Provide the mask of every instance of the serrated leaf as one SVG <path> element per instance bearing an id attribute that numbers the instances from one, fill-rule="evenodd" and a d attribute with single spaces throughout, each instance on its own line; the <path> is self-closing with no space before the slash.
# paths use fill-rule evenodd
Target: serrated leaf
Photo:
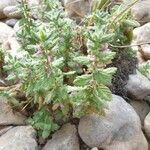
<path id="1" fill-rule="evenodd" d="M 79 57 L 74 57 L 73 60 L 77 63 L 81 64 L 82 65 L 88 65 L 91 61 L 89 57 L 85 56 L 77 56 Z"/>
<path id="2" fill-rule="evenodd" d="M 57 68 L 63 67 L 64 63 L 64 58 L 62 57 L 58 59 L 57 59 L 52 62 L 52 66 L 55 67 L 59 67 Z"/>
<path id="3" fill-rule="evenodd" d="M 136 21 L 134 20 L 130 20 L 128 19 L 124 21 L 124 24 L 128 27 L 135 27 L 133 28 L 138 27 L 141 25 Z"/>
<path id="4" fill-rule="evenodd" d="M 100 103 L 105 103 L 106 101 L 110 101 L 112 98 L 112 94 L 109 88 L 103 85 L 99 85 L 94 92 L 98 99 L 99 99 Z"/>
<path id="5" fill-rule="evenodd" d="M 47 130 L 44 130 L 42 133 L 42 138 L 45 139 L 49 136 L 51 131 Z"/>
<path id="6" fill-rule="evenodd" d="M 113 40 L 114 34 L 105 34 L 107 35 L 102 35 L 102 36 L 99 42 L 102 43 L 104 43 L 111 42 L 112 38 Z"/>
<path id="7" fill-rule="evenodd" d="M 99 84 L 110 85 L 111 83 L 112 77 L 114 73 L 115 73 L 117 69 L 113 67 L 112 68 L 102 69 L 98 69 L 93 73 L 93 77 Z"/>
<path id="8" fill-rule="evenodd" d="M 99 52 L 99 55 L 96 57 L 98 57 L 100 62 L 107 64 L 109 64 L 114 57 L 115 57 L 116 53 L 114 52 L 108 51 L 110 52 Z"/>
<path id="9" fill-rule="evenodd" d="M 77 86 L 85 86 L 89 84 L 89 83 L 92 79 L 92 75 L 90 74 L 86 74 L 88 75 L 83 75 L 76 77 L 76 78 L 73 83 Z"/>

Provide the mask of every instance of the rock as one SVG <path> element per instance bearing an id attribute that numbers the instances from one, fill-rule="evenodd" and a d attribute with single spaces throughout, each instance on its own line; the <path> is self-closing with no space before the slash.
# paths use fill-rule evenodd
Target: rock
<path id="1" fill-rule="evenodd" d="M 150 22 L 150 9 L 149 0 L 140 0 L 132 7 L 131 11 L 134 18 L 136 20 L 141 24 L 146 24 L 144 23 Z"/>
<path id="2" fill-rule="evenodd" d="M 3 12 L 5 15 L 6 16 L 9 18 L 17 18 L 18 19 L 22 17 L 22 15 L 20 11 L 19 13 L 17 6 L 8 6 L 4 8 L 3 11 Z"/>
<path id="3" fill-rule="evenodd" d="M 98 148 L 94 147 L 96 148 L 92 148 L 91 150 L 98 150 Z"/>
<path id="4" fill-rule="evenodd" d="M 20 24 L 19 26 L 20 22 L 19 20 L 15 25 L 14 27 L 14 31 L 17 33 L 20 29 Z"/>
<path id="5" fill-rule="evenodd" d="M 17 3 L 17 1 L 15 0 L 0 0 L 0 19 L 5 18 L 6 18 L 5 14 L 3 13 L 3 9 L 8 6 L 16 5 Z"/>
<path id="6" fill-rule="evenodd" d="M 38 150 L 38 146 L 36 140 L 36 133 L 34 129 L 30 126 L 17 126 L 19 127 L 15 127 L 6 132 L 5 134 L 0 137 L 0 150 Z"/>
<path id="7" fill-rule="evenodd" d="M 13 128 L 13 126 L 0 126 L 0 136 L 7 132 L 9 130 Z"/>
<path id="8" fill-rule="evenodd" d="M 142 125 L 144 125 L 144 122 L 145 118 L 150 111 L 150 108 L 148 104 L 146 103 L 148 102 L 142 101 L 136 101 L 132 100 L 130 103 L 130 104 L 134 109 L 139 116 L 141 121 Z"/>
<path id="9" fill-rule="evenodd" d="M 8 38 L 13 36 L 15 33 L 13 29 L 4 23 L 0 22 L 0 43 L 2 43 L 8 40 Z"/>
<path id="10" fill-rule="evenodd" d="M 101 148 L 105 150 L 146 150 L 148 149 L 148 145 L 146 140 L 141 130 L 141 126 L 139 117 L 131 106 L 122 98 L 118 96 L 114 95 L 112 101 L 108 102 L 107 105 L 107 109 L 105 109 L 105 116 L 92 115 L 86 116 L 80 119 L 78 130 L 81 138 L 89 147 L 96 147 Z"/>
<path id="11" fill-rule="evenodd" d="M 134 51 L 138 52 L 136 53 L 140 52 L 141 53 L 141 57 L 138 53 L 137 55 L 139 55 L 136 57 L 141 58 L 139 57 L 143 58 L 139 61 L 140 63 L 142 59 L 149 60 L 150 60 L 150 44 L 145 44 L 148 43 L 149 43 L 150 35 L 150 23 L 148 23 L 140 27 L 134 29 L 133 32 L 133 40 L 131 45 L 137 45 L 141 44 L 140 48 L 139 46 L 134 46 L 132 47 Z"/>
<path id="12" fill-rule="evenodd" d="M 91 6 L 92 8 L 91 4 L 92 5 L 91 1 L 87 1 L 83 0 L 82 1 L 70 0 L 64 0 L 65 11 L 66 11 L 68 16 L 73 19 L 74 19 L 78 22 L 80 22 L 81 19 L 86 15 L 90 14 L 91 12 Z"/>
<path id="13" fill-rule="evenodd" d="M 141 45 L 141 53 L 144 59 L 146 60 L 150 60 L 150 44 L 144 44 L 146 45 Z"/>
<path id="14" fill-rule="evenodd" d="M 145 76 L 138 72 L 137 74 L 133 74 L 129 76 L 129 79 L 126 86 L 126 89 L 128 93 L 131 98 L 135 98 L 137 100 L 142 100 L 148 96 L 150 95 L 150 81 Z"/>
<path id="15" fill-rule="evenodd" d="M 9 19 L 5 21 L 6 24 L 11 27 L 14 27 L 15 25 L 18 21 L 18 19 Z"/>
<path id="16" fill-rule="evenodd" d="M 13 111 L 11 107 L 8 103 L 8 100 L 2 97 L 0 97 L 0 125 L 20 125 L 25 124 L 25 120 L 27 118 L 18 112 Z"/>
<path id="17" fill-rule="evenodd" d="M 149 112 L 144 121 L 144 129 L 147 136 L 150 141 L 150 114 Z"/>
<path id="18" fill-rule="evenodd" d="M 79 150 L 79 143 L 77 135 L 77 131 L 75 125 L 67 124 L 63 126 L 60 130 L 55 133 L 54 134 L 52 137 L 52 139 L 48 141 L 46 145 L 44 146 L 43 150 Z"/>
<path id="19" fill-rule="evenodd" d="M 150 23 L 148 23 L 140 27 L 135 28 L 133 31 L 133 44 L 138 44 L 143 43 L 141 44 L 145 43 L 149 43 L 150 35 Z"/>
<path id="20" fill-rule="evenodd" d="M 105 150 L 148 150 L 148 143 L 142 131 L 140 134 L 132 135 L 134 137 L 132 137 L 133 139 L 127 143 L 121 142 L 120 140 L 116 142 L 115 142 L 112 144 L 108 146 L 107 146 Z M 115 139 L 115 140 L 119 140 L 117 139 L 119 138 Z M 137 145 L 139 146 L 136 146 Z"/>

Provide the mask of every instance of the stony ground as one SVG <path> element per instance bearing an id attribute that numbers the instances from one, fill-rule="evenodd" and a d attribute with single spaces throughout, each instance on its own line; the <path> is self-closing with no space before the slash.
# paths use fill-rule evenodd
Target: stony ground
<path id="1" fill-rule="evenodd" d="M 23 114 L 14 110 L 9 104 L 7 99 L 0 97 L 0 150 L 74 150 L 97 150 L 100 148 L 104 150 L 148 150 L 148 146 L 150 142 L 150 75 L 145 76 L 135 69 L 143 63 L 150 61 L 150 0 L 140 0 L 137 4 L 133 6 L 132 13 L 135 19 L 140 23 L 139 27 L 135 28 L 133 32 L 134 36 L 133 40 L 131 44 L 133 49 L 136 53 L 138 62 L 127 79 L 126 83 L 122 88 L 126 90 L 128 101 L 127 103 L 121 96 L 113 95 L 113 99 L 108 105 L 105 116 L 100 116 L 92 115 L 81 118 L 78 126 L 69 123 L 62 126 L 63 127 L 51 136 L 53 137 L 45 143 L 37 139 L 36 132 L 33 128 L 25 124 L 26 116 Z M 12 13 L 16 11 L 16 0 L 0 0 L 0 42 L 5 50 L 8 50 L 13 53 L 19 53 L 17 50 L 20 46 L 16 39 L 16 33 L 19 27 L 18 22 L 21 17 L 19 13 Z M 84 1 L 82 0 L 72 5 L 68 4 L 69 0 L 62 1 L 67 8 L 73 8 L 78 9 L 78 12 L 83 15 L 88 14 L 92 4 L 88 1 Z M 69 16 L 80 20 L 79 16 L 73 14 L 72 9 L 66 9 Z M 39 0 L 28 0 L 29 7 L 39 4 Z"/>

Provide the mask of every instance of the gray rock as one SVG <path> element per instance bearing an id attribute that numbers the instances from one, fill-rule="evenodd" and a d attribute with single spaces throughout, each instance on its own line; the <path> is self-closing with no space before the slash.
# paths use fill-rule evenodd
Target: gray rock
<path id="1" fill-rule="evenodd" d="M 94 147 L 96 148 L 92 148 L 91 150 L 98 150 L 98 148 Z"/>
<path id="2" fill-rule="evenodd" d="M 105 150 L 147 150 L 148 145 L 146 140 L 141 130 L 141 126 L 139 117 L 131 106 L 120 97 L 115 95 L 113 95 L 113 97 L 112 101 L 108 102 L 107 105 L 108 105 L 106 110 L 105 108 L 105 116 L 101 116 L 95 115 L 86 116 L 80 119 L 79 127 L 78 128 L 79 134 L 82 140 L 90 147 L 96 147 L 101 148 Z"/>
<path id="3" fill-rule="evenodd" d="M 148 43 L 149 43 L 150 35 L 150 23 L 148 23 L 140 27 L 134 29 L 133 32 L 133 36 L 132 45 L 136 45 L 141 44 L 141 46 L 140 47 L 136 46 L 132 47 L 133 50 L 137 51 L 137 53 L 140 52 L 143 59 L 148 60 L 150 60 L 150 44 L 145 44 Z"/>
<path id="4" fill-rule="evenodd" d="M 19 20 L 15 25 L 14 28 L 13 28 L 16 33 L 20 30 L 20 24 L 19 26 L 20 22 Z"/>
<path id="5" fill-rule="evenodd" d="M 0 136 L 7 132 L 9 130 L 13 128 L 13 126 L 0 126 Z"/>
<path id="6" fill-rule="evenodd" d="M 137 74 L 133 74 L 129 76 L 129 79 L 127 83 L 126 88 L 128 93 L 131 98 L 135 98 L 135 100 L 142 100 L 148 96 L 150 95 L 150 81 L 145 76 L 138 72 Z"/>
<path id="7" fill-rule="evenodd" d="M 131 11 L 133 16 L 140 24 L 144 24 L 145 23 L 150 22 L 150 1 L 148 0 L 140 0 L 132 7 Z"/>
<path id="8" fill-rule="evenodd" d="M 20 11 L 19 13 L 17 6 L 8 6 L 4 8 L 3 11 L 3 12 L 5 15 L 6 16 L 9 18 L 17 18 L 18 19 L 22 17 L 22 15 Z"/>
<path id="9" fill-rule="evenodd" d="M 141 124 L 144 125 L 144 122 L 145 118 L 150 111 L 150 108 L 148 104 L 146 103 L 148 102 L 142 101 L 135 101 L 133 99 L 130 103 L 130 104 L 134 109 L 139 116 L 141 121 Z"/>
<path id="10" fill-rule="evenodd" d="M 18 21 L 18 19 L 7 19 L 5 23 L 9 26 L 12 27 L 16 26 L 15 25 Z"/>
<path id="11" fill-rule="evenodd" d="M 90 14 L 91 12 L 92 3 L 91 2 L 93 1 L 89 1 L 81 0 L 83 1 L 79 0 L 81 1 L 71 0 L 64 0 L 65 12 L 66 10 L 67 15 L 71 18 L 77 20 L 75 21 L 80 21 L 80 19 L 81 19 L 86 15 Z"/>
<path id="12" fill-rule="evenodd" d="M 16 5 L 17 4 L 17 0 L 0 0 L 0 19 L 5 18 L 6 18 L 5 14 L 3 13 L 3 9 L 8 6 Z"/>
<path id="13" fill-rule="evenodd" d="M 144 124 L 144 129 L 147 136 L 150 141 L 150 114 L 149 112 L 145 119 Z"/>
<path id="14" fill-rule="evenodd" d="M 54 134 L 51 140 L 50 139 L 44 147 L 43 150 L 79 150 L 79 143 L 77 135 L 77 131 L 75 125 L 67 124 L 63 126 L 60 130 L 55 133 Z"/>
<path id="15" fill-rule="evenodd" d="M 11 107 L 8 103 L 8 100 L 2 97 L 0 97 L 0 125 L 20 125 L 25 124 L 25 120 L 27 118 L 18 112 L 13 111 Z"/>
<path id="16" fill-rule="evenodd" d="M 0 150 L 38 150 L 38 146 L 36 140 L 36 133 L 34 129 L 30 126 L 18 126 L 20 127 L 15 127 L 6 132 L 5 134 L 0 137 Z"/>
<path id="17" fill-rule="evenodd" d="M 8 38 L 13 36 L 15 33 L 13 29 L 4 23 L 0 22 L 0 43 L 2 43 L 8 40 Z"/>

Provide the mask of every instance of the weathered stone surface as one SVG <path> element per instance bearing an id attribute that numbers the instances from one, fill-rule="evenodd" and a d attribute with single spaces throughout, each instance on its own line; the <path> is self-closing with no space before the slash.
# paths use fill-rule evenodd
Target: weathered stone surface
<path id="1" fill-rule="evenodd" d="M 4 23 L 0 22 L 0 43 L 4 43 L 2 42 L 9 40 L 7 39 L 15 34 L 15 33 L 13 29 Z"/>
<path id="2" fill-rule="evenodd" d="M 141 126 L 139 117 L 138 116 L 132 107 L 120 97 L 115 95 L 113 95 L 113 100 L 107 103 L 108 105 L 106 110 L 105 111 L 105 116 L 101 116 L 95 115 L 86 116 L 80 119 L 79 127 L 78 128 L 79 134 L 81 138 L 88 146 L 101 148 L 107 150 L 145 150 L 143 149 L 147 150 L 148 149 L 148 145 L 146 140 L 141 130 Z"/>
<path id="3" fill-rule="evenodd" d="M 141 53 L 140 54 L 136 54 L 138 55 L 137 57 L 139 61 L 139 63 L 143 62 L 143 60 L 150 60 L 150 44 L 146 44 L 149 43 L 150 35 L 150 23 L 148 23 L 140 27 L 134 29 L 133 32 L 133 38 L 132 45 L 137 45 L 141 44 L 141 46 L 140 47 L 136 46 L 131 47 L 133 48 L 133 51 L 134 49 L 137 53 Z M 141 57 L 140 55 L 141 54 Z"/>
<path id="4" fill-rule="evenodd" d="M 141 121 L 142 125 L 144 125 L 144 122 L 145 118 L 150 111 L 150 108 L 148 104 L 146 103 L 148 102 L 142 101 L 136 101 L 132 100 L 130 103 L 130 104 L 134 109 L 139 116 Z"/>
<path id="5" fill-rule="evenodd" d="M 79 143 L 77 135 L 77 131 L 75 126 L 70 124 L 67 124 L 63 126 L 60 130 L 55 133 L 54 134 L 51 140 L 50 139 L 44 147 L 43 150 L 79 150 Z"/>
<path id="6" fill-rule="evenodd" d="M 13 111 L 11 107 L 8 103 L 8 100 L 2 97 L 0 97 L 0 125 L 21 125 L 25 123 L 25 120 L 27 118 L 18 112 Z"/>
<path id="7" fill-rule="evenodd" d="M 126 88 L 128 93 L 131 98 L 135 98 L 137 100 L 142 100 L 148 96 L 150 95 L 150 81 L 145 76 L 138 72 L 136 73 L 138 74 L 133 74 L 129 76 L 129 79 L 127 83 Z"/>
<path id="8" fill-rule="evenodd" d="M 0 126 L 0 136 L 7 132 L 9 130 L 13 128 L 13 126 Z"/>
<path id="9" fill-rule="evenodd" d="M 30 126 L 18 126 L 20 127 L 15 127 L 6 132 L 5 134 L 0 137 L 0 150 L 38 150 L 38 146 L 36 140 L 36 133 L 34 129 Z"/>
<path id="10" fill-rule="evenodd" d="M 150 1 L 148 0 L 139 0 L 132 8 L 132 14 L 135 19 L 140 23 L 143 24 L 149 22 L 150 22 Z"/>
<path id="11" fill-rule="evenodd" d="M 5 22 L 8 26 L 12 27 L 16 26 L 15 25 L 18 21 L 18 19 L 7 19 Z"/>
<path id="12" fill-rule="evenodd" d="M 5 15 L 6 16 L 9 18 L 21 18 L 22 16 L 20 11 L 19 13 L 17 6 L 8 6 L 4 8 L 3 11 L 3 12 Z"/>
<path id="13" fill-rule="evenodd" d="M 149 112 L 145 119 L 144 124 L 144 129 L 146 134 L 150 141 L 150 114 Z"/>
<path id="14" fill-rule="evenodd" d="M 5 18 L 6 17 L 3 12 L 3 9 L 8 6 L 16 5 L 17 3 L 17 1 L 15 0 L 0 0 L 0 19 Z"/>
<path id="15" fill-rule="evenodd" d="M 146 60 L 150 60 L 150 44 L 144 44 L 146 45 L 141 45 L 141 53 L 144 59 Z"/>
<path id="16" fill-rule="evenodd" d="M 69 17 L 76 20 L 78 23 L 82 17 L 83 18 L 86 14 L 87 15 L 91 13 L 91 11 L 92 1 L 88 1 L 82 0 L 83 1 L 69 0 L 64 0 L 64 3 L 65 9 Z"/>

